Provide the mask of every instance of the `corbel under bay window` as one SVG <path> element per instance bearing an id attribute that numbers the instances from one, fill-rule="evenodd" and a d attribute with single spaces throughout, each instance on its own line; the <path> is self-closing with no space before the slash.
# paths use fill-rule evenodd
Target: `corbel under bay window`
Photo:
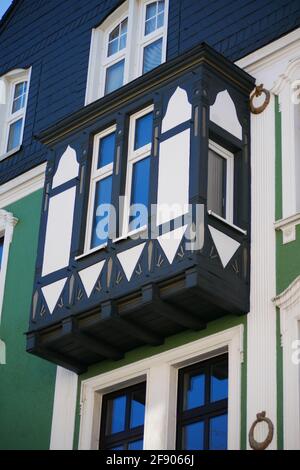
<path id="1" fill-rule="evenodd" d="M 234 154 L 233 154 L 210 139 L 209 143 L 208 162 L 208 183 L 207 206 L 209 213 L 216 215 L 231 224 L 233 224 L 233 211 L 234 189 Z"/>
<path id="2" fill-rule="evenodd" d="M 17 69 L 8 73 L 0 79 L 0 160 L 20 150 L 23 138 L 24 129 L 30 78 L 30 70 Z"/>
<path id="3" fill-rule="evenodd" d="M 98 27 L 93 30 L 92 34 L 85 104 L 88 104 L 117 89 L 141 75 L 155 68 L 166 60 L 167 29 L 168 19 L 168 0 L 151 1 L 139 0 L 127 0 L 118 8 Z"/>
<path id="4" fill-rule="evenodd" d="M 1 323 L 1 317 L 3 304 L 5 284 L 9 255 L 10 246 L 12 241 L 13 233 L 17 220 L 12 214 L 4 210 L 0 209 L 0 325 Z M 5 347 L 4 342 L 0 340 L 0 364 L 5 364 Z"/>

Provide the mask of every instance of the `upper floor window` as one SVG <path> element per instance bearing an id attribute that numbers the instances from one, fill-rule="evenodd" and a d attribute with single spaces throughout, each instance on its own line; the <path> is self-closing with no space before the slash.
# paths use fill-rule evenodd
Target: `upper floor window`
<path id="1" fill-rule="evenodd" d="M 135 78 L 153 69 L 166 60 L 166 55 L 168 4 L 168 0 L 151 1 L 139 0 L 127 0 L 116 10 L 97 28 L 93 30 L 92 37 L 90 55 L 86 97 L 86 105 L 104 95 L 114 91 Z"/>
<path id="2" fill-rule="evenodd" d="M 0 79 L 1 85 L 0 108 L 3 110 L 0 114 L 0 131 L 1 135 L 0 142 L 0 157 L 4 158 L 19 150 L 22 143 L 24 128 L 26 111 L 28 96 L 30 72 L 27 70 L 16 70 L 10 72 Z"/>

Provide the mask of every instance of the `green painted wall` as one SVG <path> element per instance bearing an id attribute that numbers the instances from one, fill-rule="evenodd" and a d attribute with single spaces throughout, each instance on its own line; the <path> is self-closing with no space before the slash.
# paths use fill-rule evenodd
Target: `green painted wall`
<path id="1" fill-rule="evenodd" d="M 13 240 L 10 251 L 6 281 L 2 320 L 0 328 L 0 337 L 6 344 L 6 365 L 0 365 L 0 449 L 31 449 L 36 450 L 49 448 L 56 368 L 55 366 L 26 353 L 26 339 L 24 333 L 27 331 L 33 285 L 42 197 L 42 191 L 38 191 L 6 208 L 18 218 L 19 222 L 15 228 Z"/>
<path id="2" fill-rule="evenodd" d="M 246 317 L 227 316 L 216 321 L 209 323 L 206 329 L 199 332 L 195 332 L 190 330 L 184 332 L 170 337 L 166 339 L 163 345 L 155 347 L 142 347 L 129 352 L 125 355 L 124 359 L 117 361 L 104 361 L 98 364 L 91 366 L 87 372 L 79 377 L 78 390 L 76 418 L 74 438 L 74 449 L 78 449 L 78 444 L 80 420 L 80 394 L 81 382 L 87 379 L 132 363 L 152 356 L 199 339 L 227 329 L 240 324 L 244 324 L 244 351 L 246 351 L 246 341 L 247 333 L 246 328 L 247 324 Z M 242 377 L 241 416 L 241 448 L 246 449 L 246 379 L 247 375 L 246 366 L 246 359 L 242 365 Z"/>

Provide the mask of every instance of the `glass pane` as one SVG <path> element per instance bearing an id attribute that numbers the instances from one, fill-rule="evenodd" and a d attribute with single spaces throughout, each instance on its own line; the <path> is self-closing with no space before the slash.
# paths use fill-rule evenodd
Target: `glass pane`
<path id="1" fill-rule="evenodd" d="M 127 33 L 128 25 L 128 20 L 126 17 L 126 19 L 122 21 L 121 26 L 121 35 Z"/>
<path id="2" fill-rule="evenodd" d="M 187 410 L 202 406 L 205 404 L 205 373 L 200 373 L 196 375 L 191 375 L 187 373 L 184 377 L 184 387 L 183 394 L 184 392 L 184 397 L 183 410 Z"/>
<path id="3" fill-rule="evenodd" d="M 109 42 L 113 41 L 114 39 L 118 38 L 118 37 L 120 33 L 120 23 L 109 35 Z"/>
<path id="4" fill-rule="evenodd" d="M 5 238 L 0 238 L 0 271 L 1 269 L 3 255 L 4 239 Z"/>
<path id="5" fill-rule="evenodd" d="M 134 150 L 136 150 L 150 143 L 151 143 L 152 139 L 153 121 L 153 112 L 149 112 L 151 113 L 145 115 L 137 120 L 136 122 L 135 135 L 135 139 Z"/>
<path id="6" fill-rule="evenodd" d="M 157 20 L 157 29 L 163 26 L 164 24 L 164 13 L 162 13 L 158 15 Z"/>
<path id="7" fill-rule="evenodd" d="M 164 12 L 165 4 L 165 0 L 161 0 L 159 1 L 158 2 L 158 13 L 163 12 Z"/>
<path id="8" fill-rule="evenodd" d="M 157 2 L 150 3 L 152 4 L 147 5 L 146 10 L 146 20 L 147 20 L 156 16 L 157 10 Z"/>
<path id="9" fill-rule="evenodd" d="M 210 420 L 210 450 L 227 450 L 227 414 L 225 415 L 219 416 Z"/>
<path id="10" fill-rule="evenodd" d="M 20 145 L 21 141 L 21 135 L 23 119 L 22 118 L 10 125 L 9 131 L 9 135 L 7 148 L 7 152 L 18 147 Z"/>
<path id="11" fill-rule="evenodd" d="M 18 83 L 15 87 L 13 105 L 12 109 L 12 113 L 14 113 L 19 110 L 23 108 L 25 105 L 27 86 L 27 82 Z"/>
<path id="12" fill-rule="evenodd" d="M 227 359 L 217 364 L 214 364 L 211 368 L 211 401 L 214 402 L 219 400 L 228 399 L 228 366 Z"/>
<path id="13" fill-rule="evenodd" d="M 93 223 L 92 232 L 91 244 L 91 248 L 94 248 L 98 246 L 107 242 L 109 229 L 108 225 L 109 219 L 109 205 L 111 202 L 112 178 L 111 176 L 106 178 L 99 181 L 96 186 L 94 209 Z"/>
<path id="14" fill-rule="evenodd" d="M 183 427 L 182 442 L 182 446 L 183 450 L 203 450 L 204 446 L 204 422 L 198 422 Z"/>
<path id="15" fill-rule="evenodd" d="M 108 57 L 118 52 L 119 43 L 119 39 L 117 38 L 109 43 L 108 50 Z"/>
<path id="16" fill-rule="evenodd" d="M 115 143 L 115 132 L 112 133 L 104 137 L 100 140 L 99 151 L 98 164 L 98 168 L 101 168 L 109 164 L 113 163 L 114 159 Z"/>
<path id="17" fill-rule="evenodd" d="M 106 428 L 106 435 L 109 435 L 124 431 L 125 429 L 126 402 L 126 395 L 123 395 L 110 400 L 109 399 L 107 405 Z"/>
<path id="18" fill-rule="evenodd" d="M 127 39 L 127 35 L 125 34 L 120 37 L 120 41 L 119 50 L 121 50 L 125 48 L 126 46 Z"/>
<path id="19" fill-rule="evenodd" d="M 208 188 L 207 207 L 218 215 L 224 218 L 226 217 L 226 170 L 227 164 L 226 160 L 210 149 L 208 159 Z"/>
<path id="20" fill-rule="evenodd" d="M 155 41 L 144 48 L 143 69 L 143 73 L 145 73 L 153 69 L 161 64 L 162 60 L 162 38 L 159 38 L 161 39 Z"/>
<path id="21" fill-rule="evenodd" d="M 130 212 L 130 230 L 137 229 L 148 224 L 148 210 L 150 169 L 150 157 L 148 157 L 142 160 L 141 160 L 134 164 L 133 168 L 132 183 L 131 202 L 131 206 L 136 204 L 143 205 L 142 211 L 137 210 L 133 207 L 131 207 Z"/>
<path id="22" fill-rule="evenodd" d="M 137 441 L 136 441 L 129 443 L 128 448 L 128 450 L 143 450 L 143 440 L 139 440 Z"/>
<path id="23" fill-rule="evenodd" d="M 125 61 L 124 59 L 107 68 L 106 73 L 105 95 L 119 88 L 123 85 L 124 71 L 124 67 Z"/>
<path id="24" fill-rule="evenodd" d="M 145 390 L 143 389 L 144 390 L 139 390 L 132 392 L 131 403 L 130 425 L 130 428 L 133 428 L 144 425 L 145 403 Z"/>
<path id="25" fill-rule="evenodd" d="M 147 20 L 145 24 L 145 35 L 147 35 L 156 30 L 156 18 L 152 18 L 148 20 Z"/>

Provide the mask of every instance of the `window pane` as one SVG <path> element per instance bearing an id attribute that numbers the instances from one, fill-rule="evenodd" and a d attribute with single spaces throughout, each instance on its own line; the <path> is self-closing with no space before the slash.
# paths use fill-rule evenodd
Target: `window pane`
<path id="1" fill-rule="evenodd" d="M 100 168 L 104 167 L 109 164 L 113 163 L 114 158 L 115 144 L 115 132 L 114 132 L 102 138 L 101 138 L 99 147 L 98 168 Z"/>
<path id="2" fill-rule="evenodd" d="M 150 3 L 152 4 L 147 5 L 146 10 L 146 20 L 147 20 L 156 16 L 157 10 L 157 2 Z"/>
<path id="3" fill-rule="evenodd" d="M 205 374 L 191 375 L 187 373 L 184 377 L 184 397 L 183 410 L 187 410 L 199 407 L 204 405 L 205 401 Z"/>
<path id="4" fill-rule="evenodd" d="M 152 112 L 148 114 L 147 114 L 140 118 L 136 120 L 135 136 L 135 140 L 134 149 L 136 150 L 150 143 L 151 143 L 152 139 L 153 119 L 153 112 Z"/>
<path id="5" fill-rule="evenodd" d="M 112 178 L 111 176 L 106 178 L 99 181 L 96 186 L 93 222 L 91 244 L 91 248 L 94 248 L 98 246 L 107 242 L 108 236 L 108 231 L 109 209 L 108 205 L 111 203 Z"/>
<path id="6" fill-rule="evenodd" d="M 122 21 L 122 23 L 117 26 L 110 34 L 109 36 L 108 51 L 108 57 L 125 48 L 126 46 L 127 38 L 128 20 L 126 17 L 126 19 Z"/>
<path id="7" fill-rule="evenodd" d="M 156 30 L 156 18 L 150 18 L 150 19 L 146 21 L 145 26 L 145 35 L 147 35 Z"/>
<path id="8" fill-rule="evenodd" d="M 139 440 L 137 441 L 136 441 L 129 443 L 128 448 L 128 450 L 143 450 L 143 440 Z"/>
<path id="9" fill-rule="evenodd" d="M 207 206 L 208 210 L 212 210 L 214 212 L 218 215 L 224 218 L 226 217 L 226 178 L 227 164 L 226 160 L 220 156 L 215 152 L 213 150 L 209 150 L 208 163 L 208 189 Z"/>
<path id="10" fill-rule="evenodd" d="M 147 213 L 149 196 L 150 163 L 150 157 L 148 157 L 142 160 L 141 160 L 134 164 L 133 168 L 132 183 L 131 206 L 136 204 L 143 205 L 143 212 L 138 211 L 136 212 L 132 206 L 130 213 L 130 230 L 138 229 L 148 223 Z"/>
<path id="11" fill-rule="evenodd" d="M 15 112 L 20 110 L 21 109 L 25 106 L 26 96 L 27 86 L 27 82 L 18 83 L 15 87 L 13 105 L 12 109 L 12 113 L 16 113 Z"/>
<path id="12" fill-rule="evenodd" d="M 124 59 L 107 68 L 106 73 L 105 95 L 119 88 L 123 85 L 124 73 L 124 67 L 125 61 Z"/>
<path id="13" fill-rule="evenodd" d="M 146 9 L 145 32 L 145 36 L 151 33 L 164 25 L 164 0 L 161 1 L 157 2 L 150 3 L 152 4 L 147 5 Z"/>
<path id="14" fill-rule="evenodd" d="M 161 64 L 162 60 L 162 38 L 160 38 L 147 46 L 144 48 L 143 69 L 143 73 L 145 73 L 153 69 Z"/>
<path id="15" fill-rule="evenodd" d="M 125 429 L 126 402 L 126 395 L 123 395 L 110 400 L 108 400 L 107 407 L 107 418 L 106 431 L 106 435 L 109 435 L 124 431 Z"/>
<path id="16" fill-rule="evenodd" d="M 131 403 L 130 426 L 130 428 L 133 428 L 144 425 L 145 403 L 145 390 L 140 390 L 132 392 Z"/>
<path id="17" fill-rule="evenodd" d="M 22 118 L 10 125 L 8 143 L 7 148 L 7 152 L 18 147 L 20 145 L 21 141 L 21 135 L 23 119 Z"/>
<path id="18" fill-rule="evenodd" d="M 227 450 L 227 414 L 211 419 L 210 422 L 210 450 Z"/>
<path id="19" fill-rule="evenodd" d="M 116 39 L 110 42 L 109 41 L 108 50 L 108 56 L 110 56 L 118 52 L 119 43 L 119 39 L 117 37 Z"/>
<path id="20" fill-rule="evenodd" d="M 3 254 L 4 242 L 4 238 L 0 238 L 0 271 L 1 269 Z"/>
<path id="21" fill-rule="evenodd" d="M 220 400 L 227 399 L 228 397 L 228 366 L 227 361 L 223 361 L 218 364 L 214 364 L 211 368 L 211 400 L 212 402 Z"/>
<path id="22" fill-rule="evenodd" d="M 204 422 L 197 422 L 183 427 L 182 444 L 182 450 L 203 450 L 204 446 Z"/>
<path id="23" fill-rule="evenodd" d="M 165 0 L 162 0 L 158 1 L 158 13 L 164 12 L 165 4 Z"/>

